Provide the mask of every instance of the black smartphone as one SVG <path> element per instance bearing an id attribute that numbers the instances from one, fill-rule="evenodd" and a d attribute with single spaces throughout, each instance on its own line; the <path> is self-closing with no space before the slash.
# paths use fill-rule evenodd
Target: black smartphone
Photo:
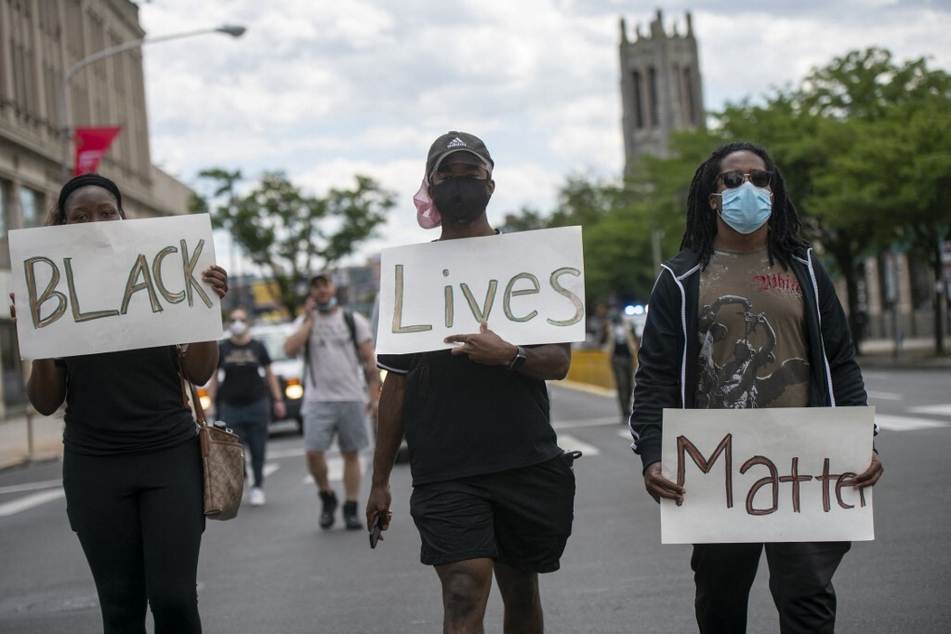
<path id="1" fill-rule="evenodd" d="M 371 549 L 375 549 L 381 536 L 383 523 L 384 523 L 384 516 L 378 513 L 377 513 L 370 531 L 369 540 Z"/>

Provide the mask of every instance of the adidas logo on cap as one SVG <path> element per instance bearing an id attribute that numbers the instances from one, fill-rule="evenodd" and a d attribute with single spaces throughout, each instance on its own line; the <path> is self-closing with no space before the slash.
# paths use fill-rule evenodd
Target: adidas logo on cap
<path id="1" fill-rule="evenodd" d="M 467 147 L 467 144 L 463 140 L 458 137 L 456 137 L 446 145 L 446 149 L 450 149 L 462 147 Z"/>

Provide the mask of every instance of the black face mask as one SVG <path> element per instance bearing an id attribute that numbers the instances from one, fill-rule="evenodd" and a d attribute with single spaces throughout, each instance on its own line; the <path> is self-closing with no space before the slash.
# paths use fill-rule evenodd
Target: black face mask
<path id="1" fill-rule="evenodd" d="M 433 202 L 443 217 L 454 223 L 471 223 L 484 214 L 490 197 L 488 190 L 488 180 L 477 179 L 472 177 L 456 177 L 442 182 L 433 186 Z"/>

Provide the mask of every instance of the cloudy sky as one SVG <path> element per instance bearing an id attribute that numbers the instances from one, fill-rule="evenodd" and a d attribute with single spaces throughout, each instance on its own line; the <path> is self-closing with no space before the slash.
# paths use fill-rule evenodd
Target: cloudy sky
<path id="1" fill-rule="evenodd" d="M 150 38 L 233 22 L 249 29 L 239 40 L 213 33 L 144 47 L 153 162 L 193 187 L 199 170 L 217 166 L 255 177 L 267 170 L 281 170 L 305 190 L 319 194 L 331 187 L 351 187 L 356 173 L 371 176 L 399 196 L 382 236 L 360 251 L 365 255 L 382 247 L 426 241 L 436 236 L 417 227 L 411 197 L 420 184 L 427 148 L 436 137 L 451 129 L 473 132 L 485 141 L 496 161 L 496 192 L 490 205 L 490 222 L 499 223 L 506 213 L 528 207 L 547 214 L 554 206 L 557 191 L 570 174 L 617 180 L 623 166 L 618 51 L 621 18 L 625 18 L 630 38 L 639 23 L 644 33 L 660 7 L 667 32 L 685 32 L 685 11 L 690 11 L 699 47 L 705 106 L 710 111 L 796 83 L 810 71 L 852 50 L 875 46 L 888 48 L 899 62 L 930 55 L 932 67 L 951 71 L 951 0 L 836 0 L 645 2 L 634 0 L 269 0 L 155 0 L 140 3 L 140 20 Z"/>

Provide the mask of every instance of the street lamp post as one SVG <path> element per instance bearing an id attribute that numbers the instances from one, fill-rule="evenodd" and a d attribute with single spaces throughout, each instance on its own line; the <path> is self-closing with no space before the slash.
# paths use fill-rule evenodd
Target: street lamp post
<path id="1" fill-rule="evenodd" d="M 230 25 L 223 26 L 161 36 L 153 38 L 145 38 L 134 40 L 108 48 L 93 54 L 78 61 L 67 70 L 60 85 L 58 103 L 58 114 L 61 130 L 61 157 L 62 179 L 64 183 L 69 177 L 69 156 L 70 126 L 68 121 L 66 101 L 70 81 L 77 72 L 92 63 L 113 55 L 144 46 L 144 45 L 209 33 L 222 33 L 238 38 L 246 32 L 245 26 Z"/>

